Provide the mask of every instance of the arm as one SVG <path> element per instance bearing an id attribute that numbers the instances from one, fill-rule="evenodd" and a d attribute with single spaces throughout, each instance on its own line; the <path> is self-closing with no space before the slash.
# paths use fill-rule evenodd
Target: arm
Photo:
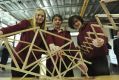
<path id="1" fill-rule="evenodd" d="M 98 44 L 92 48 L 95 48 L 93 49 L 94 53 L 96 53 L 100 52 L 101 53 L 96 55 L 99 56 L 100 56 L 108 54 L 108 50 L 107 45 L 108 38 L 103 36 L 103 37 L 98 38 L 103 41 L 98 41 L 97 39 L 97 43 L 93 43 L 93 45 Z M 98 47 L 96 46 L 99 45 Z"/>
<path id="2" fill-rule="evenodd" d="M 53 40 L 53 36 L 52 35 L 47 33 L 46 36 L 46 41 L 48 45 L 50 44 L 54 44 Z M 51 31 L 49 30 L 49 32 L 53 32 Z"/>
<path id="3" fill-rule="evenodd" d="M 77 63 L 82 63 L 77 67 L 84 73 L 82 74 L 87 74 L 88 69 L 86 65 L 83 61 L 80 61 L 76 59 L 74 59 L 74 61 L 77 65 Z M 80 58 L 80 54 L 77 54 L 77 51 L 70 51 L 71 56 L 78 58 Z M 76 48 L 73 42 L 71 44 L 67 46 L 69 48 L 67 49 L 74 50 L 78 50 L 78 48 Z M 70 31 L 69 33 L 67 30 L 66 37 L 66 38 L 71 39 Z M 77 55 L 77 56 L 76 57 L 76 55 Z"/>
<path id="4" fill-rule="evenodd" d="M 116 38 L 113 42 L 113 49 L 115 54 L 118 54 L 119 53 L 119 49 L 118 51 L 119 47 L 117 41 L 117 40 Z"/>
<path id="5" fill-rule="evenodd" d="M 0 35 L 3 35 L 3 31 L 0 30 Z"/>
<path id="6" fill-rule="evenodd" d="M 28 20 L 24 20 L 19 23 L 15 25 L 11 26 L 9 26 L 5 28 L 0 29 L 0 34 L 5 34 L 17 31 L 22 30 L 27 28 L 31 25 L 29 21 Z"/>
<path id="7" fill-rule="evenodd" d="M 78 48 L 75 47 L 74 42 L 71 43 L 72 43 L 65 47 L 70 50 L 78 50 Z M 77 51 L 69 51 L 71 56 L 75 57 L 76 56 L 76 58 L 80 58 L 80 55 L 79 54 L 77 54 Z M 68 31 L 65 33 L 66 38 L 71 39 L 71 35 L 70 35 L 70 32 Z M 75 62 L 79 61 L 76 59 Z M 77 55 L 77 56 L 76 55 Z"/>
<path id="8" fill-rule="evenodd" d="M 102 29 L 99 25 L 95 24 L 91 24 L 90 27 L 91 25 L 92 31 L 92 32 L 96 34 L 94 34 L 95 36 L 95 40 L 94 38 L 92 42 L 95 47 L 100 47 L 108 43 L 108 39 L 104 34 L 103 30 Z"/>
<path id="9" fill-rule="evenodd" d="M 67 46 L 65 47 L 68 49 L 73 49 L 74 50 L 75 49 L 76 51 L 76 48 L 74 44 L 74 42 L 73 42 Z M 65 33 L 65 37 L 69 39 L 71 39 L 71 36 L 69 31 L 66 31 Z M 67 41 L 66 42 L 67 44 Z"/>
<path id="10" fill-rule="evenodd" d="M 74 59 L 74 61 L 76 64 L 81 63 L 77 66 L 81 71 L 82 73 L 88 77 L 87 72 L 88 72 L 88 68 L 84 62 L 85 61 L 81 60 Z M 72 56 L 80 59 L 82 56 L 80 56 L 81 52 L 77 53 L 77 51 L 74 52 L 74 51 L 70 51 L 70 52 Z M 74 50 L 79 50 L 79 48 L 74 47 L 74 43 L 72 42 L 71 46 L 71 50 L 73 49 Z"/>
<path id="11" fill-rule="evenodd" d="M 93 53 L 92 57 L 103 56 L 103 55 L 107 55 L 108 51 L 107 46 L 108 38 L 104 35 L 103 31 L 100 26 L 95 24 L 91 24 L 90 29 L 91 27 L 91 32 L 96 33 L 92 35 L 96 37 L 94 37 L 92 38 L 91 36 L 93 45 L 92 44 L 93 51 L 92 49 L 90 53 Z M 88 57 L 88 56 L 87 55 L 87 57 Z"/>
<path id="12" fill-rule="evenodd" d="M 55 46 L 54 42 L 53 37 L 56 37 L 50 34 L 46 34 L 46 41 L 51 51 L 55 51 L 60 48 L 57 46 Z M 51 32 L 53 31 L 48 31 Z"/>

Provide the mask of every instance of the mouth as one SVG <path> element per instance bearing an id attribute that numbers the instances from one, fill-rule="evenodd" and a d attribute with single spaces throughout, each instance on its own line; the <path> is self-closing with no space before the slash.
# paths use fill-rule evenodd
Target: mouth
<path id="1" fill-rule="evenodd" d="M 43 20 L 42 19 L 38 19 L 37 22 L 40 23 L 38 22 L 43 22 Z"/>

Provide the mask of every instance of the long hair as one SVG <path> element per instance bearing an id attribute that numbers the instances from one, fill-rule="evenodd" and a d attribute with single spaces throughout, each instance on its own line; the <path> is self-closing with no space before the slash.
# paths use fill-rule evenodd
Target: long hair
<path id="1" fill-rule="evenodd" d="M 40 27 L 41 29 L 46 30 L 47 29 L 46 26 L 46 14 L 44 10 L 40 8 L 38 8 L 37 10 L 36 8 L 35 14 L 31 20 L 30 21 L 33 28 L 37 27 L 36 26 L 36 20 L 35 16 L 38 11 L 43 11 L 44 13 L 44 20 Z"/>

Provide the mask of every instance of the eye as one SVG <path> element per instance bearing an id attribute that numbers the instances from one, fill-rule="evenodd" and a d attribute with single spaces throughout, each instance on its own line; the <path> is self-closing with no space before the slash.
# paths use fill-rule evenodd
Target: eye
<path id="1" fill-rule="evenodd" d="M 79 20 L 74 20 L 74 23 L 77 23 L 78 21 Z"/>
<path id="2" fill-rule="evenodd" d="M 57 21 L 57 19 L 54 19 L 54 21 Z"/>
<path id="3" fill-rule="evenodd" d="M 44 17 L 44 15 L 41 15 L 41 17 Z"/>
<path id="4" fill-rule="evenodd" d="M 37 14 L 37 16 L 39 16 L 43 17 L 45 16 L 41 14 Z"/>

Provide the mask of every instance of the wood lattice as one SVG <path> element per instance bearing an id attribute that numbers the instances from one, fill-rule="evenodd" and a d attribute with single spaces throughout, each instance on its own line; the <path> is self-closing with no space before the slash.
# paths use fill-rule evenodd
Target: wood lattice
<path id="1" fill-rule="evenodd" d="M 97 24 L 91 24 L 90 26 L 92 30 L 92 32 L 90 31 L 91 32 L 87 32 L 87 35 L 89 36 L 86 36 L 84 42 L 83 40 L 83 44 L 82 44 L 80 49 L 84 51 L 84 53 L 87 52 L 89 53 L 92 49 L 93 51 L 92 44 L 93 46 L 92 41 L 94 38 L 92 38 L 95 37 L 96 38 L 100 38 L 100 36 L 105 36 L 106 37 L 105 33 L 104 32 L 105 31 L 103 31 L 101 26 Z M 97 33 L 96 28 L 101 29 L 99 30 L 103 32 L 99 32 L 98 31 Z M 92 34 L 94 36 L 92 37 Z"/>
<path id="2" fill-rule="evenodd" d="M 119 1 L 117 0 L 101 0 L 100 3 L 100 4 L 103 9 L 105 13 L 106 14 L 96 14 L 95 17 L 98 23 L 101 27 L 105 27 L 115 29 L 115 30 L 119 29 L 119 28 L 116 24 L 114 20 L 114 18 L 119 18 L 119 14 L 111 14 L 108 9 L 106 5 L 106 3 L 109 4 L 109 3 L 115 1 Z M 112 25 L 113 26 L 107 25 L 103 25 L 101 22 L 100 17 L 104 18 L 108 18 L 110 22 Z"/>
<path id="3" fill-rule="evenodd" d="M 90 64 L 91 63 L 83 59 L 81 54 L 80 50 L 64 50 L 63 48 L 68 45 L 72 43 L 72 40 L 69 39 L 55 34 L 49 32 L 38 28 L 37 26 L 36 28 L 32 28 L 19 31 L 10 33 L 9 34 L 1 35 L 0 36 L 0 37 L 4 42 L 6 46 L 7 50 L 8 49 L 10 56 L 12 59 L 16 67 L 12 67 L 7 65 L 0 64 L 0 67 L 4 67 L 4 68 L 17 71 L 25 73 L 25 75 L 19 79 L 21 80 L 25 79 L 26 75 L 29 74 L 36 76 L 40 76 L 39 77 L 40 80 L 45 78 L 45 80 L 52 78 L 54 78 L 56 80 L 57 77 L 58 80 L 62 80 L 67 71 L 68 71 L 76 67 L 78 67 L 78 69 L 79 69 L 87 76 L 89 75 L 83 71 L 79 66 L 81 64 L 83 63 L 81 62 L 85 62 Z M 66 65 L 62 57 L 62 55 L 65 56 L 67 56 L 71 61 L 71 62 L 69 66 L 64 66 L 68 69 L 63 72 L 60 72 L 58 69 L 54 60 L 53 57 L 55 55 L 56 51 L 52 52 L 52 50 L 51 52 L 46 42 L 43 34 L 46 33 L 54 36 L 55 37 L 61 38 L 68 41 L 68 42 L 59 48 L 60 51 L 61 49 L 63 54 L 60 56 L 60 61 L 64 63 L 64 65 Z M 31 30 L 35 30 L 35 34 L 33 39 L 31 43 L 17 40 L 18 41 L 22 43 L 29 45 L 23 48 L 23 49 L 18 52 L 16 52 L 14 48 L 9 44 L 11 40 L 12 39 L 10 39 L 6 37 L 21 33 L 28 31 L 30 31 Z M 54 65 L 54 69 L 57 71 L 58 75 L 56 76 L 54 76 L 50 77 L 46 76 L 46 72 L 47 70 L 49 73 L 49 70 L 47 69 L 45 64 L 43 64 L 43 61 L 45 61 L 50 58 L 51 58 L 52 61 Z M 45 45 L 46 49 L 47 50 L 44 50 L 41 48 L 35 45 L 34 46 L 34 42 L 39 32 L 40 34 L 42 39 Z M 20 54 L 20 52 L 21 52 L 27 48 L 29 48 L 28 53 L 27 53 L 25 61 L 22 60 L 18 54 Z M 35 56 L 33 51 L 35 51 L 44 52 L 46 56 L 39 59 L 36 58 L 36 56 Z M 35 73 L 31 71 L 38 65 L 39 67 L 42 66 L 40 70 L 44 73 L 42 75 L 39 73 Z M 70 56 L 65 53 L 67 51 L 75 51 L 76 53 L 76 55 L 80 55 L 80 58 L 78 58 L 75 56 Z M 13 53 L 17 54 L 17 56 L 23 64 L 23 67 L 21 68 L 20 69 L 19 65 L 16 60 L 13 54 Z M 26 63 L 28 63 L 28 59 L 31 53 L 32 55 L 33 53 L 33 58 L 34 56 L 35 60 L 33 63 L 29 64 Z M 31 68 L 28 72 L 26 69 L 32 66 L 33 66 L 32 69 Z M 73 60 L 78 60 L 78 63 L 74 63 L 76 62 Z M 36 47 L 36 49 L 33 49 L 33 47 Z M 51 75 L 53 75 L 52 71 L 51 73 L 50 71 Z M 72 67 L 71 65 L 72 63 L 73 65 Z M 45 72 L 44 69 L 46 70 Z"/>

